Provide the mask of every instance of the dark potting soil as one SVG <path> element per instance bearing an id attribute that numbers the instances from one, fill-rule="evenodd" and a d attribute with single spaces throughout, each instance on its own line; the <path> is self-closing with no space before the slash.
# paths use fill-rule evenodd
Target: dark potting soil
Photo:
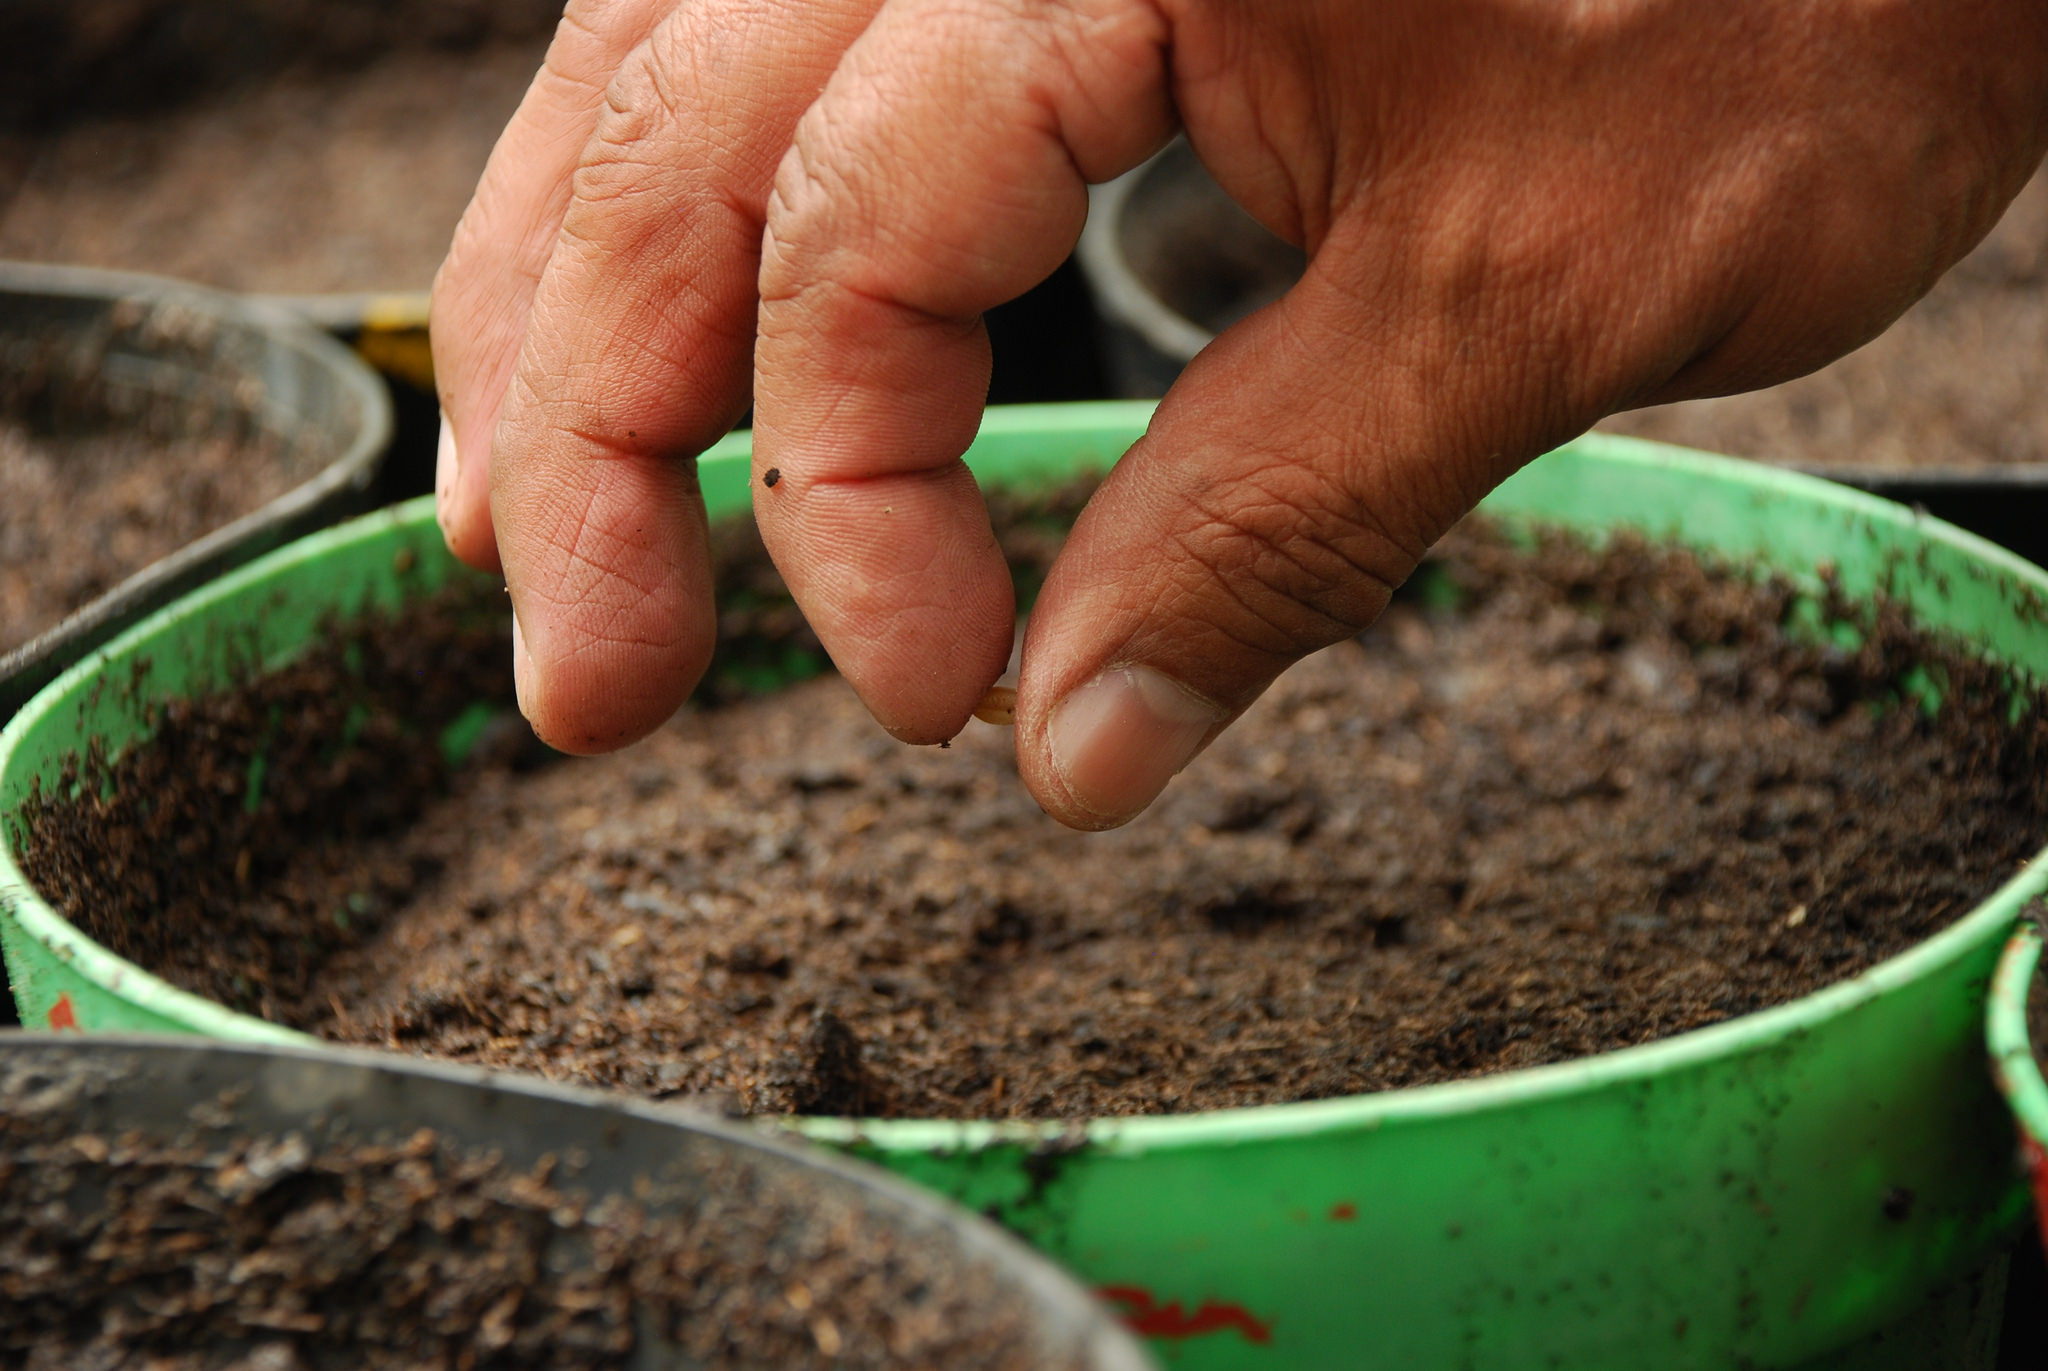
<path id="1" fill-rule="evenodd" d="M 647 1338 L 667 1339 L 699 1367 L 1031 1367 L 1024 1313 L 981 1271 L 957 1266 L 914 1239 L 878 1228 L 851 1202 L 729 1158 L 689 1188 L 657 1180 L 626 1197 L 589 1198 L 573 1158 L 522 1168 L 423 1131 L 396 1143 L 340 1139 L 322 1133 L 240 1134 L 194 1128 L 176 1138 L 85 1133 L 26 1096 L 0 1107 L 0 1362 L 23 1371 L 136 1368 L 158 1371 L 338 1371 L 357 1368 L 626 1367 Z"/>
<path id="2" fill-rule="evenodd" d="M 261 436 L 162 438 L 139 432 L 105 432 L 56 436 L 34 432 L 19 423 L 0 421 L 0 655 L 6 654 L 142 568 L 281 495 L 311 472 L 306 463 L 281 460 L 275 443 Z"/>
<path id="3" fill-rule="evenodd" d="M 1875 340 L 1818 372 L 1762 391 L 1651 408 L 1613 417 L 1600 428 L 1720 452 L 1807 464 L 1888 468 L 1940 465 L 1977 466 L 2048 462 L 2048 172 L 2035 176 L 1983 243 L 1947 274 L 1928 295 Z"/>
<path id="4" fill-rule="evenodd" d="M 560 0 L 452 4 L 445 0 L 95 0 L 85 5 L 17 5 L 0 23 L 0 48 L 26 46 L 38 69 L 0 99 L 0 256 L 155 272 L 235 290 L 297 294 L 426 289 L 493 146 L 540 65 Z"/>
<path id="5" fill-rule="evenodd" d="M 40 887 L 54 893 L 88 934 L 183 985 L 274 1019 L 287 1019 L 330 954 L 360 941 L 377 912 L 434 877 L 438 859 L 424 855 L 380 895 L 361 887 L 362 857 L 381 838 L 404 829 L 449 789 L 453 770 L 444 737 L 473 734 L 472 769 L 524 774 L 559 758 L 537 742 L 512 707 L 509 618 L 501 585 L 466 577 L 416 600 L 394 619 L 334 624 L 326 646 L 237 690 L 152 709 L 152 745 L 130 750 L 112 767 L 96 748 L 70 761 L 60 790 L 114 788 L 112 803 L 29 801 L 25 856 Z M 752 697 L 827 669 L 823 647 L 795 607 L 751 520 L 725 520 L 712 528 L 712 561 L 721 591 L 720 642 L 697 698 L 713 707 Z M 992 491 L 988 502 L 1020 598 L 1033 596 L 1095 483 L 1085 478 L 1022 499 Z"/>
<path id="6" fill-rule="evenodd" d="M 605 759 L 547 764 L 508 722 L 483 763 L 450 777 L 424 739 L 504 675 L 501 599 L 470 617 L 431 605 L 238 693 L 167 710 L 157 744 L 79 768 L 95 798 L 32 804 L 24 859 L 37 884 L 91 935 L 198 992 L 324 1035 L 659 1094 L 720 1093 L 745 1110 L 951 1116 L 1069 1116 L 1163 1112 L 1313 1098 L 1474 1076 L 1640 1043 L 1780 1003 L 1860 971 L 1947 925 L 2040 846 L 2048 817 L 2040 701 L 2012 705 L 2000 673 L 1936 646 L 1884 611 L 1854 651 L 1783 632 L 1798 597 L 1623 540 L 1602 553 L 1556 538 L 1532 554 L 1468 527 L 1368 635 L 1301 663 L 1128 829 L 1077 835 L 1040 814 L 1016 780 L 1009 733 L 974 725 L 948 749 L 907 749 L 881 736 L 837 677 L 683 714 L 651 740 Z M 244 803 L 250 756 L 277 716 L 301 721 L 272 756 L 261 804 Z M 1916 678 L 1943 685 L 1938 714 L 1897 701 Z M 780 612 L 760 604 L 726 623 L 735 632 Z M 351 713 L 362 722 L 352 746 L 334 743 Z"/>

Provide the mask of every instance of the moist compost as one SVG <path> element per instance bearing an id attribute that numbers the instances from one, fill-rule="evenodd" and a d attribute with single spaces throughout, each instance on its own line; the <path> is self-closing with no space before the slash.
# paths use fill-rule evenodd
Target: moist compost
<path id="1" fill-rule="evenodd" d="M 455 663 L 419 616 L 231 695 L 170 709 L 158 744 L 74 768 L 95 798 L 32 802 L 24 859 L 39 886 L 92 935 L 201 993 L 324 1035 L 662 1095 L 713 1093 L 746 1110 L 961 1117 L 1107 1116 L 1301 1100 L 1469 1077 L 1638 1044 L 1783 1002 L 1863 970 L 1958 918 L 2042 843 L 2041 701 L 1883 610 L 1863 614 L 1853 648 L 1784 627 L 1827 618 L 1827 605 L 1625 539 L 1598 551 L 1558 536 L 1527 549 L 1480 525 L 1455 533 L 1374 630 L 1292 669 L 1136 823 L 1111 834 L 1071 833 L 1039 812 L 1016 779 L 1009 732 L 974 725 L 947 749 L 907 749 L 882 736 L 837 677 L 687 711 L 645 743 L 603 759 L 546 763 L 509 728 L 494 760 L 387 789 L 378 767 L 433 766 L 434 748 L 334 743 L 336 712 L 360 714 L 363 738 L 419 738 L 434 727 L 396 724 L 349 659 Z M 250 808 L 240 781 L 267 719 L 304 716 L 357 784 L 294 756 Z"/>
<path id="2" fill-rule="evenodd" d="M 281 459 L 275 441 L 221 435 L 166 439 L 139 432 L 108 431 L 65 435 L 41 434 L 20 423 L 0 421 L 0 656 L 26 642 L 137 571 L 288 491 L 304 473 Z"/>
<path id="3" fill-rule="evenodd" d="M 0 39 L 36 58 L 0 103 L 0 256 L 149 271 L 236 290 L 294 294 L 426 289 L 494 144 L 542 61 L 560 0 L 449 4 L 442 0 L 129 1 L 77 7 L 24 4 L 0 21 Z"/>
<path id="4" fill-rule="evenodd" d="M 394 1143 L 333 1137 L 329 1132 L 237 1133 L 194 1127 L 177 1136 L 85 1132 L 29 1094 L 0 1108 L 0 1361 L 24 1371 L 148 1367 L 155 1371 L 352 1371 L 356 1368 L 627 1367 L 646 1341 L 667 1341 L 703 1368 L 1036 1366 L 1023 1313 L 989 1276 L 866 1219 L 852 1202 L 731 1158 L 704 1162 L 691 1186 L 653 1179 L 632 1195 L 590 1198 L 573 1158 L 520 1167 L 423 1130 Z"/>

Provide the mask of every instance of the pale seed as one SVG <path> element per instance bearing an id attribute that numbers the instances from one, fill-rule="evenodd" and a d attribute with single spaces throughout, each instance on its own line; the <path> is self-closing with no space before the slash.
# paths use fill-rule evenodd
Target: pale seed
<path id="1" fill-rule="evenodd" d="M 1016 692 L 1011 687 L 995 686 L 988 689 L 973 712 L 975 718 L 985 723 L 998 726 L 1010 726 L 1015 722 Z"/>

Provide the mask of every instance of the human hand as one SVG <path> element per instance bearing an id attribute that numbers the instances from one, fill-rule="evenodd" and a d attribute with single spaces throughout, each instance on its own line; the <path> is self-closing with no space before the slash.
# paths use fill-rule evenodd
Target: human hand
<path id="1" fill-rule="evenodd" d="M 950 738 L 1006 663 L 1013 636 L 1012 588 L 961 453 L 977 427 L 990 366 L 978 313 L 1043 279 L 1079 236 L 1086 188 L 1142 161 L 1179 123 L 1224 188 L 1311 260 L 1288 296 L 1228 330 L 1189 367 L 1076 526 L 1031 615 L 1017 695 L 1019 773 L 1049 813 L 1081 828 L 1127 821 L 1288 664 L 1369 624 L 1435 538 L 1518 465 L 1616 409 L 1766 385 L 1818 366 L 1879 332 L 1987 231 L 2048 146 L 2048 9 L 2034 0 L 1738 0 L 1707 7 L 1662 0 L 1391 0 L 1370 6 L 1326 0 L 816 0 L 573 0 L 544 71 L 498 147 L 436 286 L 432 330 L 449 432 L 440 484 L 443 527 L 459 556 L 506 572 L 521 632 L 515 667 L 523 706 L 544 740 L 571 751 L 605 751 L 657 727 L 700 677 L 713 643 L 712 591 L 690 458 L 754 404 L 757 514 L 770 551 L 835 662 L 885 728 L 912 743 Z"/>

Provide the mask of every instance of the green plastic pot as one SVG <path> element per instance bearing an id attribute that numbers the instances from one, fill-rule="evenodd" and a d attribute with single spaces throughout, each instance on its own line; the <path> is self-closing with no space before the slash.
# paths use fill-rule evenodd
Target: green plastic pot
<path id="1" fill-rule="evenodd" d="M 2028 1026 L 2028 997 L 2042 956 L 2043 935 L 2040 923 L 2028 918 L 2014 932 L 2000 960 L 1992 986 L 1986 1017 L 1987 1042 L 1996 1081 L 2010 1108 L 2018 1133 L 2022 1165 L 2030 1180 L 2042 1242 L 2048 1248 L 2048 1083 L 2044 1078 Z"/>
<path id="2" fill-rule="evenodd" d="M 1625 1368 L 1988 1367 L 2003 1290 L 2003 1249 L 2026 1204 L 2010 1164 L 2010 1129 L 1983 1065 L 1981 1028 L 1986 982 L 2019 908 L 2048 882 L 2038 860 L 1944 933 L 1858 977 L 1784 1007 L 1623 1052 L 1468 1082 L 1298 1105 L 1071 1125 L 805 1119 L 783 1125 L 873 1159 L 1002 1221 L 1085 1276 L 1176 1366 Z M 1537 461 L 1488 499 L 1489 513 L 1601 532 L 1626 525 L 1817 586 L 1824 572 L 1851 596 L 1882 592 L 2009 663 L 2048 677 L 2048 576 L 1984 542 L 1897 506 L 1783 471 L 1595 435 Z M 333 607 L 387 606 L 457 573 L 422 502 L 316 535 L 214 584 L 67 673 L 0 734 L 0 818 L 94 734 L 121 745 L 141 732 L 139 693 L 95 689 L 146 656 L 156 665 L 141 695 L 190 692 L 218 681 L 230 658 L 288 659 Z M 195 1031 L 247 1041 L 296 1042 L 297 1035 L 197 999 L 106 953 L 60 919 L 0 853 L 0 935 L 25 1023 L 56 1028 Z M 969 459 L 983 480 L 1028 485 L 1109 463 L 1145 429 L 1149 406 L 1105 404 L 990 411 Z M 713 513 L 742 510 L 748 498 L 745 434 L 702 459 L 702 487 Z"/>

